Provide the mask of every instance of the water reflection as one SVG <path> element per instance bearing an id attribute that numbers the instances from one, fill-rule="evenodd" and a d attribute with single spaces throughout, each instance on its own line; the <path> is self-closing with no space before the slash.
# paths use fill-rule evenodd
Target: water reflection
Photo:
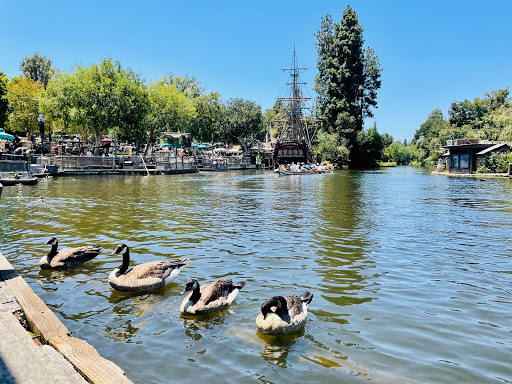
<path id="1" fill-rule="evenodd" d="M 293 333 L 282 335 L 268 335 L 264 334 L 258 330 L 257 333 L 258 338 L 264 343 L 263 345 L 264 351 L 259 353 L 266 361 L 279 367 L 283 368 L 287 368 L 287 358 L 289 353 L 293 350 L 292 348 L 296 343 L 302 339 L 305 333 L 304 326 L 302 328 Z"/>
<path id="2" fill-rule="evenodd" d="M 315 310 L 313 304 L 311 311 L 326 320 L 343 324 L 347 322 L 346 315 L 333 311 L 347 305 L 361 304 L 372 300 L 364 289 L 368 284 L 365 280 L 369 277 L 365 270 L 372 267 L 373 262 L 367 258 L 369 245 L 367 234 L 374 226 L 371 208 L 366 205 L 361 185 L 366 174 L 354 172 L 350 174 L 346 172 L 345 177 L 329 178 L 325 183 L 321 198 L 324 203 L 320 208 L 319 213 L 324 222 L 315 234 L 315 240 L 318 244 L 319 249 L 316 261 L 320 267 L 316 271 L 322 278 L 323 283 L 317 287 L 323 292 L 322 298 L 335 305 L 331 311 Z"/>

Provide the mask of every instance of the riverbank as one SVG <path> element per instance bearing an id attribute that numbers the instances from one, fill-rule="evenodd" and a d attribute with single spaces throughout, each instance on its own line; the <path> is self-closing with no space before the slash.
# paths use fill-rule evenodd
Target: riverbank
<path id="1" fill-rule="evenodd" d="M 456 173 L 442 172 L 432 171 L 432 175 L 440 176 L 440 175 L 444 176 L 455 177 L 477 178 L 512 178 L 512 175 L 511 175 L 507 173 L 479 173 L 475 174 L 463 173 Z"/>
<path id="2" fill-rule="evenodd" d="M 33 291 L 2 254 L 0 254 L 0 327 L 2 335 L 0 339 L 0 383 L 88 383 L 131 383 L 122 370 L 112 362 L 101 357 L 94 348 L 85 341 L 69 336 L 70 332 L 41 299 Z"/>

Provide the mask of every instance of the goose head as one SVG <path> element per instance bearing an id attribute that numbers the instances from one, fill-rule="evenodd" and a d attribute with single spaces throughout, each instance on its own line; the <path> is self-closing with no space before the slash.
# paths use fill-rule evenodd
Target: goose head
<path id="1" fill-rule="evenodd" d="M 193 279 L 192 279 L 188 281 L 187 282 L 183 290 L 180 294 L 181 295 L 189 291 L 193 291 L 199 288 L 199 284 L 197 280 Z"/>
<path id="2" fill-rule="evenodd" d="M 129 251 L 129 249 L 127 245 L 123 243 L 118 245 L 117 245 L 113 252 L 112 251 L 111 255 L 117 254 L 121 254 L 123 255 Z"/>
<path id="3" fill-rule="evenodd" d="M 266 315 L 270 313 L 283 312 L 286 310 L 287 306 L 286 300 L 281 296 L 275 296 L 273 297 L 268 299 L 262 304 L 261 308 L 261 312 L 263 316 L 264 320 L 266 317 Z M 272 309 L 275 308 L 274 310 Z"/>
<path id="4" fill-rule="evenodd" d="M 43 244 L 45 245 L 49 245 L 56 246 L 58 243 L 57 239 L 54 237 L 53 237 L 49 239 Z"/>

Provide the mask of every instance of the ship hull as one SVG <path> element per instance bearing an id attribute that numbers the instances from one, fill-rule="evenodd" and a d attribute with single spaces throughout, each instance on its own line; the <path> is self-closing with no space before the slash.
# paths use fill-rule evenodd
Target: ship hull
<path id="1" fill-rule="evenodd" d="M 278 141 L 274 150 L 274 160 L 276 164 L 291 164 L 292 162 L 297 163 L 303 163 L 307 164 L 312 162 L 312 155 L 304 141 L 296 140 L 286 140 Z"/>

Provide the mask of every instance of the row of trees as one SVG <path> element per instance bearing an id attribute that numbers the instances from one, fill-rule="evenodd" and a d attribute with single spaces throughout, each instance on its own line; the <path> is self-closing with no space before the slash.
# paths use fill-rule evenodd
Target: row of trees
<path id="1" fill-rule="evenodd" d="M 474 138 L 495 141 L 512 141 L 512 103 L 508 88 L 486 93 L 484 98 L 476 98 L 472 101 L 466 99 L 462 102 L 456 101 L 451 104 L 446 119 L 440 109 L 433 110 L 422 125 L 417 129 L 411 142 L 395 142 L 383 151 L 383 160 L 388 161 L 395 161 L 399 164 L 435 165 L 443 151 L 442 146 L 447 144 L 448 140 L 463 138 Z"/>
<path id="2" fill-rule="evenodd" d="M 38 130 L 37 116 L 42 112 L 52 130 L 68 134 L 80 134 L 84 139 L 98 142 L 106 135 L 117 137 L 123 140 L 136 142 L 137 146 L 144 143 L 155 143 L 165 131 L 178 131 L 191 133 L 195 140 L 206 142 L 217 141 L 243 143 L 254 138 L 262 139 L 265 135 L 261 107 L 253 101 L 234 98 L 223 102 L 218 92 L 206 93 L 198 80 L 192 77 L 181 77 L 170 74 L 147 84 L 141 76 L 130 69 L 125 69 L 118 63 L 107 57 L 98 64 L 87 66 L 77 66 L 69 73 L 56 71 L 51 66 L 51 61 L 40 55 L 34 55 L 23 60 L 20 67 L 24 75 L 9 79 L 0 72 L 0 126 L 4 126 L 11 132 L 29 135 Z"/>

